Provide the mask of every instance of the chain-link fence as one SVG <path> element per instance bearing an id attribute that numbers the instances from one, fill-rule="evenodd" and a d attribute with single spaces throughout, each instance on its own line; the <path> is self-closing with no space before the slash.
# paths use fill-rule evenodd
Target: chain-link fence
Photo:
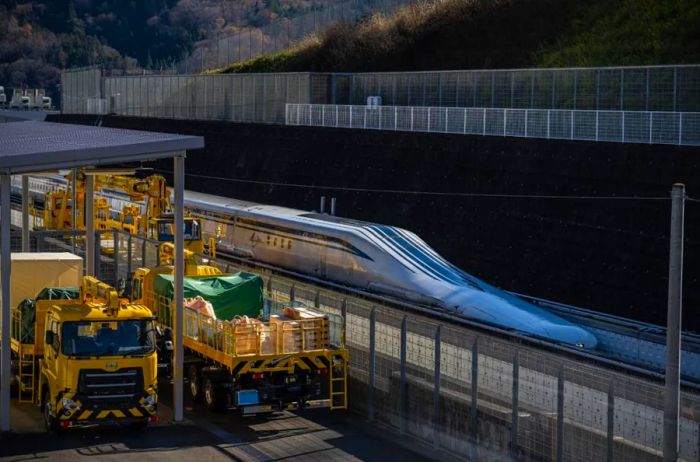
<path id="1" fill-rule="evenodd" d="M 374 12 L 389 13 L 398 7 L 408 4 L 415 0 L 344 0 L 321 4 L 304 14 L 291 18 L 282 18 L 260 28 L 247 29 L 198 43 L 191 56 L 176 64 L 177 71 L 184 74 L 200 72 L 203 70 L 216 68 L 262 55 L 274 53 L 288 48 L 300 40 L 339 22 L 353 22 Z"/>
<path id="2" fill-rule="evenodd" d="M 329 83 L 334 99 L 330 103 L 362 105 L 368 96 L 380 96 L 384 105 L 398 106 L 463 107 L 532 109 L 699 112 L 700 108 L 700 65 L 685 65 L 679 66 L 611 67 L 560 69 L 467 70 L 463 71 L 406 72 L 334 74 Z"/>
<path id="3" fill-rule="evenodd" d="M 350 407 L 380 425 L 407 437 L 415 438 L 451 456 L 500 460 L 509 456 L 526 460 L 654 460 L 659 460 L 662 454 L 663 426 L 663 385 L 653 381 L 539 348 L 523 342 L 447 322 L 372 300 L 323 288 L 278 274 L 249 262 L 216 260 L 200 255 L 200 260 L 219 267 L 223 272 L 252 271 L 264 276 L 268 304 L 291 302 L 302 303 L 342 319 L 349 356 Z M 102 231 L 96 245 L 101 250 L 97 267 L 100 278 L 117 287 L 128 288 L 129 274 L 142 265 L 153 267 L 157 261 L 157 242 L 117 231 Z M 681 399 L 680 452 L 682 460 L 697 460 L 700 456 L 700 395 L 696 392 L 684 392 Z M 70 251 L 72 243 L 68 232 L 32 232 L 32 249 Z M 84 238 L 77 239 L 79 256 Z"/>
<path id="4" fill-rule="evenodd" d="M 700 146 L 700 113 L 627 111 L 560 110 L 433 107 L 324 105 L 303 104 L 288 104 L 286 110 L 286 125 L 389 130 L 516 137 L 663 144 Z"/>

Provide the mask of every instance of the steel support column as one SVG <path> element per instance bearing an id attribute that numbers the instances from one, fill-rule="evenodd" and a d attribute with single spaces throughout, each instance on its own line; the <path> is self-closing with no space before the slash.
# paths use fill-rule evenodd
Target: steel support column
<path id="1" fill-rule="evenodd" d="M 183 304 L 184 290 L 184 183 L 185 157 L 184 153 L 174 157 L 174 208 L 174 242 L 175 250 L 174 273 L 174 297 L 175 301 L 174 324 L 175 345 L 173 374 L 174 382 L 174 420 L 178 422 L 182 421 L 184 416 L 183 407 L 183 377 L 184 359 L 183 330 L 184 308 Z"/>
<path id="2" fill-rule="evenodd" d="M 78 171 L 75 167 L 72 171 L 72 178 L 71 182 L 72 194 L 72 207 L 71 211 L 72 215 L 72 230 L 73 232 L 71 241 L 72 243 L 72 253 L 76 254 L 77 248 L 77 239 L 76 230 L 79 228 L 77 222 L 78 205 L 77 194 L 77 185 Z"/>
<path id="3" fill-rule="evenodd" d="M 1 338 L 0 349 L 0 394 L 0 432 L 6 432 L 10 430 L 10 346 L 11 272 L 11 249 L 10 245 L 11 215 L 10 190 L 11 176 L 3 173 L 0 177 L 0 282 L 1 289 L 0 312 L 0 334 Z"/>
<path id="4" fill-rule="evenodd" d="M 86 275 L 91 276 L 96 276 L 95 271 L 95 262 L 96 258 L 95 251 L 95 238 L 94 215 L 94 175 L 86 175 L 85 205 L 86 242 L 85 248 Z"/>
<path id="5" fill-rule="evenodd" d="M 685 188 L 683 184 L 673 184 L 672 200 L 670 242 L 669 280 L 668 299 L 666 366 L 664 401 L 663 462 L 674 462 L 678 459 L 679 451 L 680 360 L 681 325 L 682 315 L 682 296 L 684 220 L 684 210 Z"/>
<path id="6" fill-rule="evenodd" d="M 21 201 L 22 213 L 22 252 L 30 252 L 29 227 L 29 177 L 26 175 L 22 175 L 22 197 Z"/>

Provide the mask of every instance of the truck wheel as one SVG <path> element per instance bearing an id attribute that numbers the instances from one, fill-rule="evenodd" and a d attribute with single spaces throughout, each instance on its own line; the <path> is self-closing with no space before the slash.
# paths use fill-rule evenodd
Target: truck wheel
<path id="1" fill-rule="evenodd" d="M 190 396 L 193 402 L 201 402 L 202 398 L 202 382 L 199 367 L 194 364 L 189 366 L 188 371 L 188 375 Z"/>
<path id="2" fill-rule="evenodd" d="M 48 390 L 44 392 L 42 402 L 45 427 L 48 433 L 53 433 L 58 434 L 60 431 L 60 427 L 57 420 L 50 415 L 50 406 L 49 402 L 50 400 L 50 396 Z"/>
<path id="3" fill-rule="evenodd" d="M 214 384 L 210 378 L 206 378 L 204 381 L 203 394 L 205 403 L 209 411 L 216 412 L 220 412 L 224 410 L 225 398 L 225 391 Z"/>

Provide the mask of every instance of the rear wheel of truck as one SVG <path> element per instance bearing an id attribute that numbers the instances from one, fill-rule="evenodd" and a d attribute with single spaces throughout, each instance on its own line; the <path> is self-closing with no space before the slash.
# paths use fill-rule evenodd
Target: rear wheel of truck
<path id="1" fill-rule="evenodd" d="M 204 401 L 209 411 L 216 412 L 220 412 L 224 410 L 226 398 L 225 395 L 225 390 L 218 387 L 216 385 L 208 376 L 204 381 L 203 393 Z"/>
<path id="2" fill-rule="evenodd" d="M 188 367 L 189 392 L 191 399 L 195 402 L 200 402 L 202 399 L 202 381 L 200 371 L 198 365 L 193 364 Z"/>
<path id="3" fill-rule="evenodd" d="M 60 431 L 60 426 L 57 419 L 51 416 L 50 410 L 50 406 L 49 402 L 51 398 L 47 389 L 43 394 L 42 401 L 43 413 L 44 417 L 45 427 L 48 433 L 53 433 L 58 434 Z"/>

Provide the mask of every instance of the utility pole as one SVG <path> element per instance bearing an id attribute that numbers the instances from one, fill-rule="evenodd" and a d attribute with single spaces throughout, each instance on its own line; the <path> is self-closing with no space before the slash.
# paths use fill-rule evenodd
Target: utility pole
<path id="1" fill-rule="evenodd" d="M 672 200 L 670 242 L 669 279 L 667 325 L 667 341 L 664 408 L 663 455 L 664 462 L 677 462 L 679 452 L 679 416 L 680 376 L 682 289 L 683 246 L 684 236 L 684 211 L 685 189 L 683 184 L 675 183 L 671 193 Z"/>

